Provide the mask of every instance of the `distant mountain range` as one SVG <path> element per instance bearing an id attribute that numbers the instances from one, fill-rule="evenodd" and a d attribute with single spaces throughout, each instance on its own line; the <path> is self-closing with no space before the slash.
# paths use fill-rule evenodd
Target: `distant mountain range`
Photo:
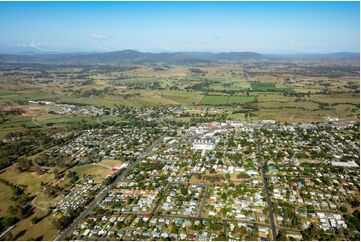
<path id="1" fill-rule="evenodd" d="M 159 53 L 141 52 L 133 50 L 122 50 L 119 51 L 96 53 L 31 53 L 27 52 L 26 54 L 0 54 L 0 62 L 11 63 L 17 62 L 20 63 L 47 63 L 60 64 L 64 63 L 69 64 L 137 64 L 156 63 L 179 64 L 204 64 L 214 62 L 218 62 L 227 61 L 231 62 L 246 61 L 269 61 L 279 59 L 360 59 L 360 53 L 343 52 L 324 54 L 288 54 L 284 55 L 270 54 L 262 54 L 254 52 L 223 52 L 219 53 L 205 52 L 169 52 Z"/>

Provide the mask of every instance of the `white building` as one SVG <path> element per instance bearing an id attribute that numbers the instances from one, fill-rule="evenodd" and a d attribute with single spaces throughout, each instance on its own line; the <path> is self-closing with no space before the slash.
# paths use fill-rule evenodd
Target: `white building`
<path id="1" fill-rule="evenodd" d="M 215 148 L 215 144 L 210 140 L 195 140 L 193 143 L 192 149 L 197 150 L 213 150 Z"/>

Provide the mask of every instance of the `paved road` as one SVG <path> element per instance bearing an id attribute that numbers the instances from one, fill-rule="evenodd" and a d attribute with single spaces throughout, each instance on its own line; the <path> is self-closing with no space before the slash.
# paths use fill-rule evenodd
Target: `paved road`
<path id="1" fill-rule="evenodd" d="M 166 194 L 168 190 L 171 185 L 171 183 L 169 183 L 165 186 L 164 190 L 164 194 L 163 197 L 161 197 L 152 210 L 151 214 L 154 215 L 156 214 L 160 204 L 162 204 L 166 198 L 166 197 L 165 193 Z"/>
<path id="2" fill-rule="evenodd" d="M 227 220 L 223 220 L 223 231 L 225 238 L 226 241 L 227 239 L 227 229 L 228 221 Z"/>
<path id="3" fill-rule="evenodd" d="M 3 236 L 4 236 L 13 229 L 16 225 L 17 224 L 13 225 L 7 228 L 4 232 L 0 234 L 0 240 L 1 240 Z"/>
<path id="4" fill-rule="evenodd" d="M 277 231 L 274 216 L 273 211 L 273 207 L 271 199 L 270 194 L 268 187 L 268 181 L 267 177 L 265 173 L 265 163 L 263 158 L 261 154 L 261 151 L 258 137 L 257 136 L 256 129 L 254 129 L 254 133 L 257 141 L 257 149 L 259 161 L 261 162 L 262 166 L 261 171 L 263 179 L 264 189 L 266 194 L 266 198 L 268 206 L 269 216 L 271 224 L 271 227 L 273 239 L 275 242 L 277 239 Z"/>
<path id="5" fill-rule="evenodd" d="M 157 140 L 142 154 L 137 157 L 136 161 L 135 161 L 128 166 L 120 175 L 118 175 L 114 182 L 105 187 L 102 191 L 100 191 L 94 199 L 88 204 L 83 212 L 61 233 L 57 236 L 55 240 L 60 241 L 62 241 L 69 236 L 74 229 L 79 223 L 79 222 L 87 216 L 98 202 L 103 200 L 114 186 L 116 184 L 122 179 L 123 179 L 128 172 L 142 160 L 142 159 L 150 154 L 154 147 L 156 147 L 159 143 L 164 137 L 163 135 L 162 137 Z"/>
<path id="6" fill-rule="evenodd" d="M 198 218 L 202 218 L 203 209 L 206 201 L 208 197 L 208 192 L 209 186 L 208 184 L 204 186 L 206 186 L 206 187 L 205 191 L 203 195 L 201 204 L 198 215 Z"/>

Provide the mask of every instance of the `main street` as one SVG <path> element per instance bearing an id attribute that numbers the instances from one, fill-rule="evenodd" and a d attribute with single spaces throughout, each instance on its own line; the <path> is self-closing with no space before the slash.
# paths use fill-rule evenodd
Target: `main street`
<path id="1" fill-rule="evenodd" d="M 73 220 L 72 224 L 67 227 L 64 231 L 57 236 L 55 240 L 60 241 L 62 241 L 66 239 L 71 233 L 78 224 L 83 219 L 88 215 L 89 215 L 94 207 L 98 202 L 103 200 L 114 186 L 116 184 L 122 179 L 123 179 L 128 172 L 141 161 L 144 157 L 148 156 L 151 152 L 161 141 L 164 137 L 164 135 L 157 140 L 142 154 L 138 156 L 136 160 L 132 163 L 119 175 L 117 177 L 114 181 L 97 194 L 97 196 L 87 205 L 85 209 L 77 218 Z"/>
<path id="2" fill-rule="evenodd" d="M 268 206 L 269 215 L 271 226 L 272 233 L 273 239 L 275 242 L 277 239 L 277 233 L 275 221 L 273 211 L 273 207 L 271 199 L 270 194 L 268 187 L 268 181 L 267 176 L 265 173 L 265 164 L 262 154 L 261 156 L 261 152 L 259 140 L 257 135 L 257 131 L 254 127 L 254 132 L 257 142 L 257 148 L 258 158 L 262 165 L 261 172 L 263 179 L 264 189 L 266 194 L 266 198 Z"/>

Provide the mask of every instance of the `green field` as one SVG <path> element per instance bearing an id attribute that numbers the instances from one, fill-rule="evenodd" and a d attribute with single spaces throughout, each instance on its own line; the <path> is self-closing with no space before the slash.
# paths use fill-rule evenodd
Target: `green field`
<path id="1" fill-rule="evenodd" d="M 0 93 L 0 103 L 5 103 L 10 101 L 14 102 L 34 100 L 48 100 L 52 99 L 56 97 L 55 95 L 49 92 L 48 92 L 35 89 L 34 90 L 24 91 L 14 92 L 10 92 L 6 91 Z"/>
<path id="2" fill-rule="evenodd" d="M 231 114 L 227 116 L 227 119 L 232 120 L 246 121 L 245 120 L 245 113 L 237 113 L 235 114 Z"/>
<path id="3" fill-rule="evenodd" d="M 250 85 L 248 81 L 243 79 L 241 80 L 234 80 L 220 81 L 214 82 L 208 85 L 207 89 L 219 91 L 225 90 L 226 91 L 238 91 L 248 89 L 250 88 Z"/>
<path id="4" fill-rule="evenodd" d="M 74 171 L 78 174 L 81 179 L 85 176 L 83 175 L 92 175 L 94 179 L 95 182 L 101 183 L 105 178 L 108 173 L 109 173 L 110 169 L 98 164 L 87 164 L 89 165 L 77 166 L 72 169 L 72 171 Z"/>
<path id="5" fill-rule="evenodd" d="M 203 96 L 197 93 L 197 92 L 177 91 L 169 90 L 160 91 L 163 98 L 174 101 L 180 104 L 195 104 L 199 103 Z"/>
<path id="6" fill-rule="evenodd" d="M 202 98 L 200 105 L 201 104 L 206 105 L 225 105 L 227 104 L 228 96 L 216 96 L 208 95 Z"/>
<path id="7" fill-rule="evenodd" d="M 0 174 L 0 177 L 14 184 L 15 184 L 26 187 L 26 191 L 32 194 L 37 194 L 42 191 L 40 190 L 42 189 L 41 182 L 49 183 L 55 180 L 53 175 L 49 173 L 45 173 L 41 175 L 39 175 L 34 172 L 20 172 L 16 169 L 16 165 L 13 165 L 5 169 L 5 171 Z"/>
<path id="8" fill-rule="evenodd" d="M 268 92 L 266 91 L 273 92 L 284 92 L 291 91 L 291 89 L 287 88 L 280 88 L 276 87 L 274 83 L 269 83 L 255 82 L 251 82 L 251 90 L 257 92 Z"/>
<path id="9" fill-rule="evenodd" d="M 230 96 L 228 99 L 227 104 L 243 104 L 248 103 L 254 101 L 254 97 L 252 96 Z"/>
<path id="10" fill-rule="evenodd" d="M 231 96 L 213 95 L 206 95 L 202 100 L 200 104 L 205 105 L 226 105 L 239 104 L 243 104 L 248 103 L 254 101 L 254 97 L 252 96 Z"/>

